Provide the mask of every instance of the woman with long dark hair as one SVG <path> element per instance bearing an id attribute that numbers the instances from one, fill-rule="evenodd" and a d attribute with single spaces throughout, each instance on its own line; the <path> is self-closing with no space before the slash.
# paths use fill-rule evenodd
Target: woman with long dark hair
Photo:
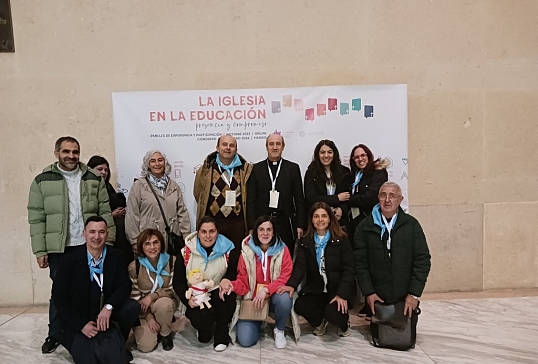
<path id="1" fill-rule="evenodd" d="M 124 194 L 115 190 L 110 182 L 110 169 L 108 161 L 103 157 L 94 154 L 87 163 L 88 167 L 92 168 L 99 172 L 105 181 L 106 188 L 108 193 L 110 206 L 115 225 L 116 225 L 116 237 L 114 246 L 122 251 L 128 263 L 134 260 L 134 258 L 130 243 L 126 235 L 125 228 L 126 199 Z"/>
<path id="2" fill-rule="evenodd" d="M 373 208 L 378 202 L 378 195 L 380 188 L 388 179 L 388 174 L 386 168 L 390 165 L 388 160 L 379 158 L 374 160 L 373 152 L 364 144 L 359 144 L 352 149 L 350 158 L 351 176 L 352 180 L 350 190 L 351 195 L 349 200 L 350 214 L 350 221 L 347 228 L 348 235 L 353 239 L 355 229 L 362 220 L 371 214 Z"/>
<path id="3" fill-rule="evenodd" d="M 325 335 L 327 323 L 335 324 L 339 336 L 348 336 L 351 332 L 349 325 L 349 311 L 353 306 L 356 296 L 355 265 L 352 247 L 346 234 L 338 224 L 330 206 L 322 202 L 316 202 L 310 210 L 308 228 L 306 234 L 301 238 L 297 250 L 297 254 L 291 277 L 285 286 L 279 288 L 278 293 L 288 292 L 290 297 L 305 277 L 306 281 L 299 292 L 299 297 L 295 302 L 294 311 L 305 318 L 313 328 L 313 334 L 317 336 Z"/>
<path id="4" fill-rule="evenodd" d="M 348 207 L 347 203 L 350 198 L 349 187 L 345 181 L 349 181 L 349 169 L 343 166 L 341 163 L 339 152 L 334 142 L 330 140 L 321 140 L 315 148 L 313 159 L 308 168 L 305 174 L 304 181 L 304 190 L 307 209 L 317 202 L 323 202 L 331 207 L 337 220 L 341 226 L 346 226 L 348 222 Z"/>

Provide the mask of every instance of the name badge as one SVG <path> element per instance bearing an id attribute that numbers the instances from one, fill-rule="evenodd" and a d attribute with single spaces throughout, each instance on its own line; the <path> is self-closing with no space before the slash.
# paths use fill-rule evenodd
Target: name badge
<path id="1" fill-rule="evenodd" d="M 270 196 L 269 207 L 272 208 L 278 208 L 279 194 L 279 192 L 275 190 L 271 190 L 273 191 L 270 191 Z"/>
<path id="2" fill-rule="evenodd" d="M 360 215 L 360 209 L 357 207 L 351 207 L 352 220 L 353 219 L 354 219 L 358 216 Z"/>
<path id="3" fill-rule="evenodd" d="M 230 207 L 235 207 L 236 203 L 236 191 L 232 191 L 228 190 L 226 192 L 225 202 L 225 206 Z"/>

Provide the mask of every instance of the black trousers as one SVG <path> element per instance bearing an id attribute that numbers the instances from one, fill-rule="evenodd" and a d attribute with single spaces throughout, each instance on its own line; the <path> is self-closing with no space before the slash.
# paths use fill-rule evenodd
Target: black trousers
<path id="1" fill-rule="evenodd" d="M 329 304 L 330 300 L 335 297 L 326 293 L 317 294 L 312 293 L 304 295 L 300 295 L 296 301 L 294 307 L 295 312 L 306 319 L 313 328 L 321 325 L 323 319 L 336 326 L 343 331 L 346 331 L 348 327 L 349 313 L 342 314 L 339 310 L 336 302 Z"/>
<path id="2" fill-rule="evenodd" d="M 190 320 L 191 324 L 198 332 L 198 338 L 200 342 L 208 343 L 211 339 L 211 328 L 215 322 L 214 347 L 220 344 L 229 345 L 229 333 L 228 335 L 229 326 L 234 314 L 236 306 L 236 294 L 232 293 L 226 297 L 224 301 L 220 299 L 218 288 L 210 293 L 211 297 L 210 303 L 213 307 L 209 309 L 205 308 L 201 309 L 198 307 L 192 309 L 189 305 L 186 309 L 186 317 Z"/>
<path id="3" fill-rule="evenodd" d="M 290 254 L 293 259 L 294 253 L 296 241 L 295 239 L 296 233 L 293 228 L 293 227 L 289 218 L 283 217 L 276 215 L 274 217 L 276 221 L 276 225 L 278 233 L 283 242 L 285 243 L 289 250 Z"/>
<path id="4" fill-rule="evenodd" d="M 126 341 L 129 335 L 130 330 L 139 323 L 140 304 L 136 301 L 131 299 L 127 299 L 122 306 L 114 309 L 111 316 L 111 321 L 117 322 L 121 333 L 125 340 Z M 90 343 L 92 339 L 85 336 L 82 332 L 77 332 L 74 337 L 71 346 L 69 347 L 62 343 L 70 353 L 72 356 L 75 364 L 97 364 L 99 363 L 92 350 Z"/>
<path id="5" fill-rule="evenodd" d="M 216 219 L 218 229 L 220 234 L 222 234 L 233 242 L 235 247 L 241 252 L 241 244 L 242 240 L 246 237 L 247 233 L 246 231 L 244 219 L 242 218 L 239 220 L 234 220 L 230 222 L 225 219 Z"/>

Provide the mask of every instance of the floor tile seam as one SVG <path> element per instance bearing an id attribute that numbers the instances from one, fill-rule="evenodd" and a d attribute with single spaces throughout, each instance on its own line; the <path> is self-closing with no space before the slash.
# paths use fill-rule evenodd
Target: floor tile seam
<path id="1" fill-rule="evenodd" d="M 416 345 L 415 348 L 418 346 L 418 347 L 424 354 L 425 355 L 430 359 L 433 364 L 437 364 L 437 362 L 427 353 L 425 351 L 420 345 Z"/>
<path id="2" fill-rule="evenodd" d="M 27 307 L 25 310 L 17 314 L 6 321 L 0 324 L 0 327 L 4 326 L 6 324 L 15 319 L 21 315 L 22 315 L 28 311 L 29 311 L 31 307 Z"/>

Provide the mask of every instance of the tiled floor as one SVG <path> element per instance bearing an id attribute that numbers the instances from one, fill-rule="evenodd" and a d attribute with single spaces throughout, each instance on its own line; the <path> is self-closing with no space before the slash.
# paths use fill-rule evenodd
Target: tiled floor
<path id="1" fill-rule="evenodd" d="M 324 337 L 314 337 L 307 323 L 302 325 L 303 333 L 297 345 L 288 338 L 288 347 L 283 350 L 276 349 L 269 328 L 265 336 L 255 347 L 242 348 L 237 345 L 229 347 L 225 352 L 215 353 L 211 344 L 204 345 L 197 342 L 195 332 L 187 321 L 179 320 L 180 328 L 174 339 L 175 347 L 171 352 L 164 352 L 161 347 L 152 353 L 144 354 L 134 350 L 135 363 L 145 364 L 184 363 L 396 363 L 538 363 L 538 297 L 535 292 L 516 294 L 482 295 L 477 299 L 448 299 L 450 294 L 437 296 L 435 300 L 425 300 L 421 303 L 422 311 L 419 319 L 417 347 L 407 352 L 400 352 L 372 347 L 368 339 L 369 329 L 365 321 L 353 315 L 352 322 L 352 335 L 346 338 L 339 338 L 336 334 L 336 329 L 330 327 Z M 0 363 L 12 364 L 57 363 L 73 363 L 66 350 L 60 347 L 55 353 L 47 355 L 40 354 L 40 347 L 47 331 L 47 309 L 43 307 L 0 309 Z M 498 295 L 505 298 L 491 298 Z M 466 295 L 454 295 L 462 298 Z"/>

